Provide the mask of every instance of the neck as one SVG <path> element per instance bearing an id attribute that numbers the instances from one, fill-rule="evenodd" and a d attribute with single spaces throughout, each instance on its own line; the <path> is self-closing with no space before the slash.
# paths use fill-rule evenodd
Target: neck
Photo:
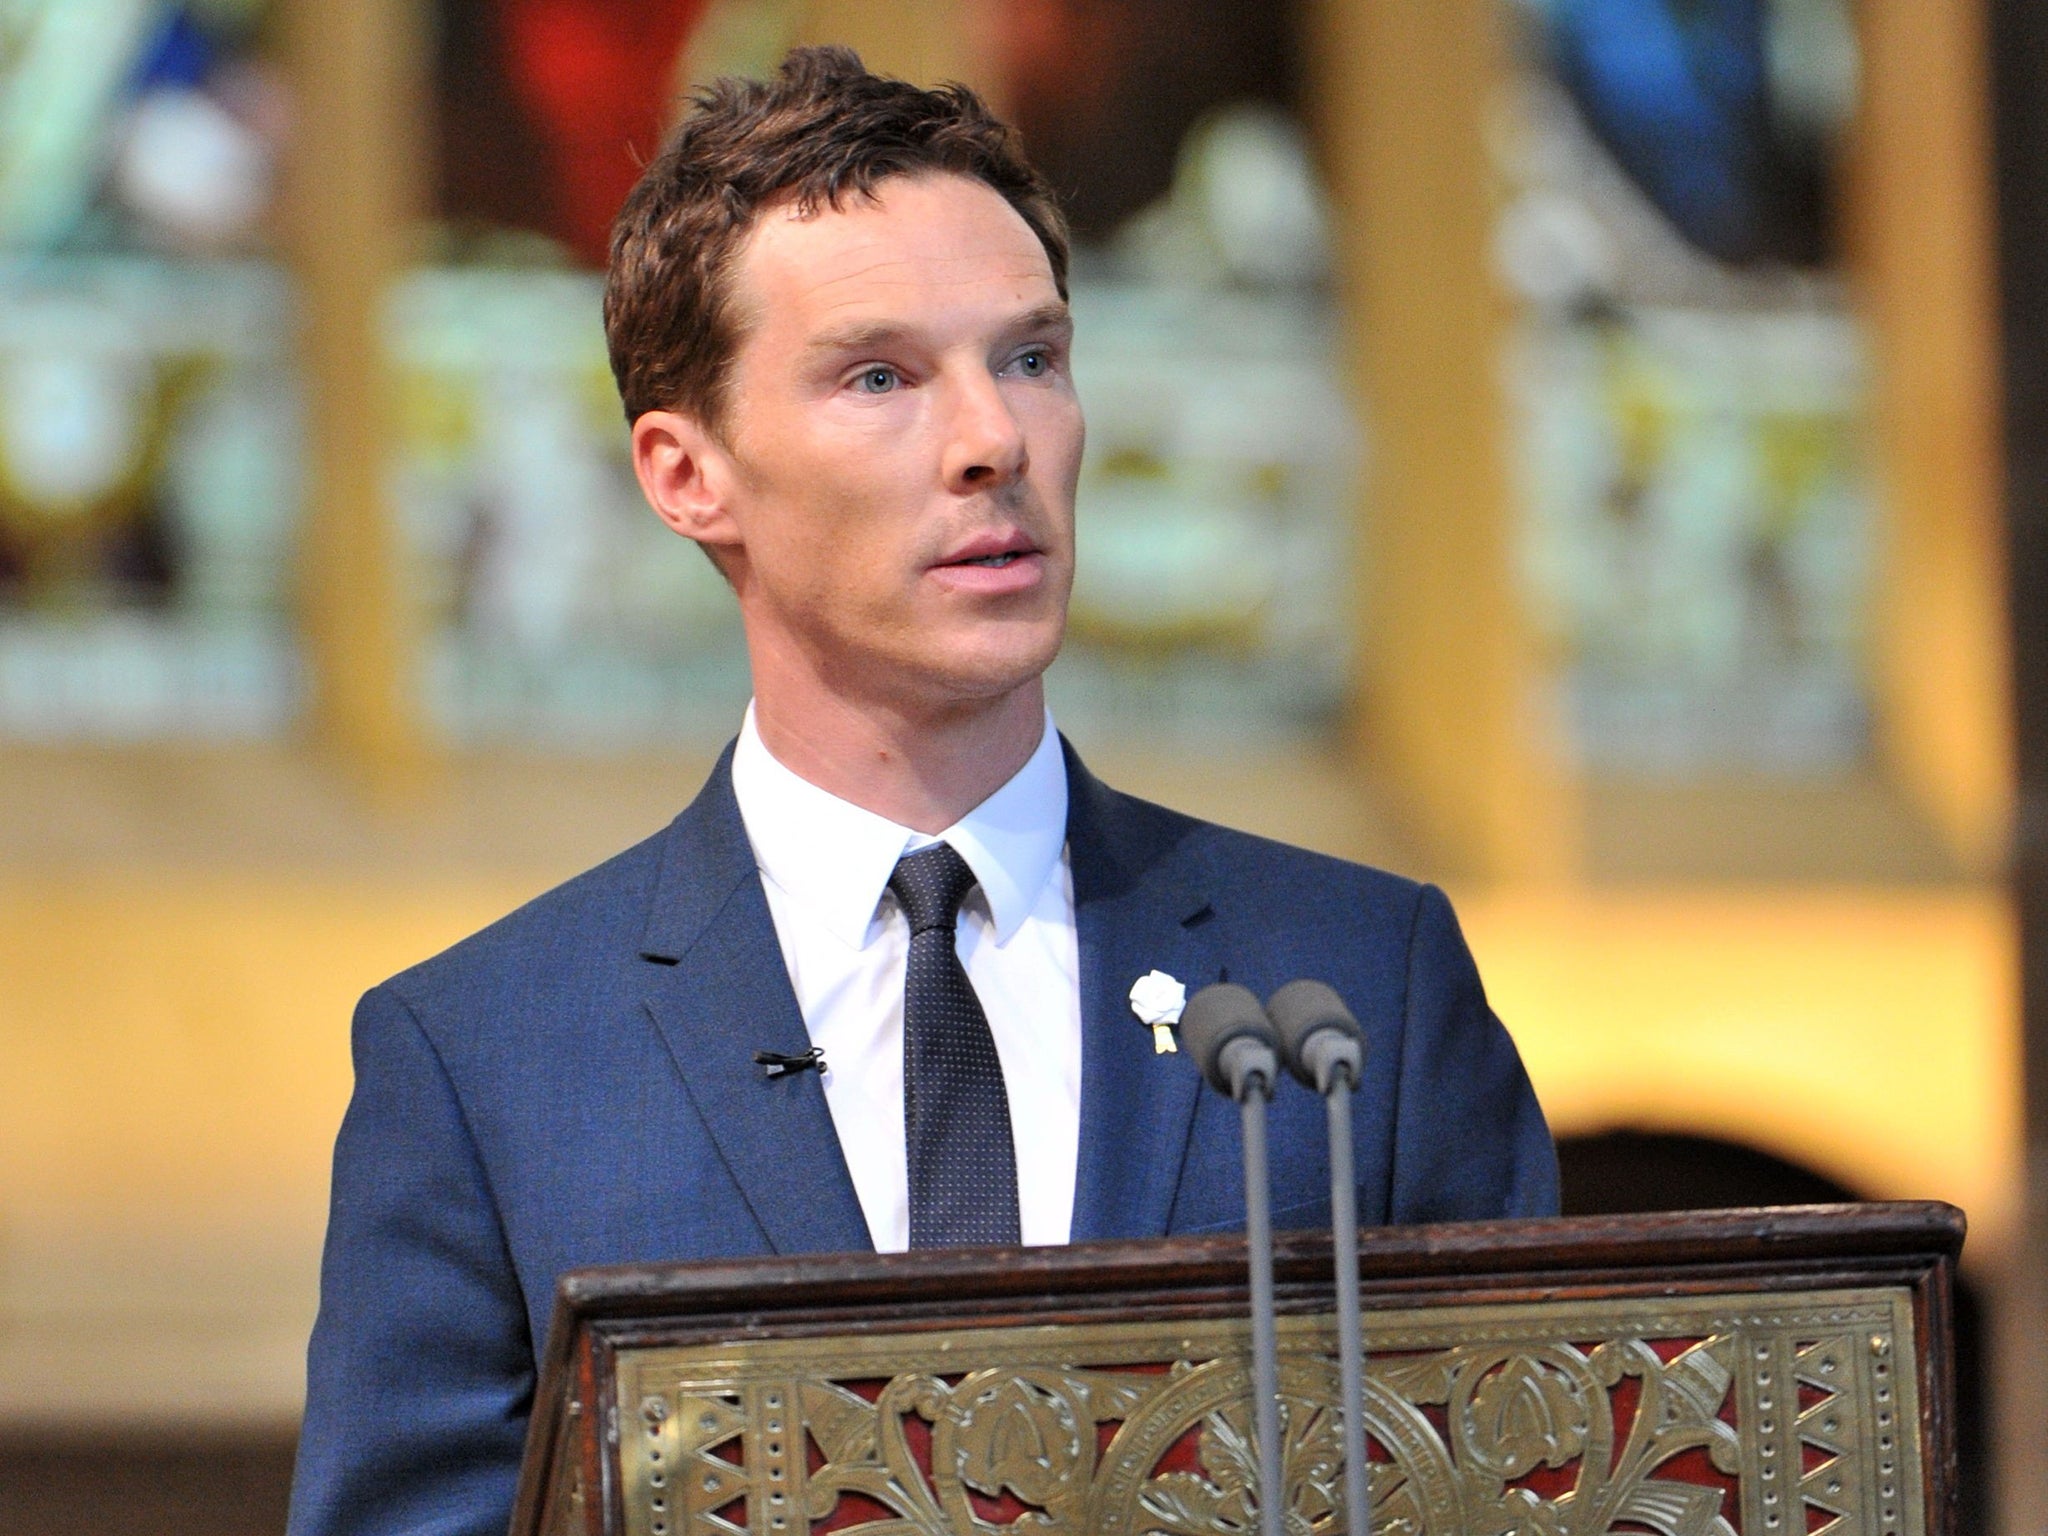
<path id="1" fill-rule="evenodd" d="M 1043 688 L 1037 677 L 1003 696 L 935 709 L 908 708 L 834 696 L 794 697 L 756 677 L 755 722 L 764 745 L 782 765 L 819 788 L 915 831 L 934 835 L 953 825 L 1015 775 L 1038 747 L 1044 728 Z"/>

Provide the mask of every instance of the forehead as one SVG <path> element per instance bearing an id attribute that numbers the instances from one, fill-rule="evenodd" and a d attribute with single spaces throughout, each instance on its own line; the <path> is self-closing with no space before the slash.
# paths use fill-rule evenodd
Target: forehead
<path id="1" fill-rule="evenodd" d="M 893 178 L 879 184 L 872 197 L 850 196 L 838 208 L 826 204 L 808 215 L 791 204 L 771 208 L 761 216 L 742 247 L 735 273 L 735 294 L 752 334 L 799 332 L 869 320 L 944 322 L 967 319 L 997 309 L 1026 309 L 1059 302 L 1049 259 L 1029 225 L 997 191 L 978 180 L 941 174 Z"/>

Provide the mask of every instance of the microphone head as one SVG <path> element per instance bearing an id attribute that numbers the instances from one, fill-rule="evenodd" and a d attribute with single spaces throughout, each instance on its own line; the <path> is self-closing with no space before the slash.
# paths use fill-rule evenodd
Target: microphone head
<path id="1" fill-rule="evenodd" d="M 1332 1073 L 1341 1066 L 1349 1068 L 1352 1088 L 1357 1086 L 1362 1073 L 1364 1039 L 1361 1027 L 1333 988 L 1320 981 L 1304 979 L 1285 984 L 1269 1000 L 1266 1010 L 1281 1040 L 1283 1058 L 1296 1078 L 1320 1092 L 1329 1092 Z"/>
<path id="2" fill-rule="evenodd" d="M 1227 1050 L 1236 1040 L 1263 1046 L 1277 1056 L 1281 1044 L 1273 1025 L 1253 992 L 1235 983 L 1217 983 L 1201 989 L 1187 1002 L 1178 1025 L 1180 1039 L 1210 1084 L 1233 1098 L 1238 1097 L 1242 1072 L 1231 1071 L 1240 1054 Z"/>

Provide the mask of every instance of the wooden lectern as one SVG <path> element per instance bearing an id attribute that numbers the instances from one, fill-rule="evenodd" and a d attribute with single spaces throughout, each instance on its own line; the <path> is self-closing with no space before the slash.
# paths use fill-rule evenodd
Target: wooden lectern
<path id="1" fill-rule="evenodd" d="M 830 1531 L 917 1536 L 1013 1531 L 1041 1536 L 1244 1536 L 1257 1528 L 1244 1246 L 1235 1238 L 585 1270 L 563 1278 L 533 1417 L 512 1536 L 695 1536 Z M 1951 1283 L 1964 1221 L 1944 1204 L 1884 1204 L 1374 1229 L 1361 1242 L 1373 1530 L 1395 1536 L 1952 1536 Z M 1277 1252 L 1285 1485 L 1290 1533 L 1343 1531 L 1329 1235 L 1286 1234 Z"/>

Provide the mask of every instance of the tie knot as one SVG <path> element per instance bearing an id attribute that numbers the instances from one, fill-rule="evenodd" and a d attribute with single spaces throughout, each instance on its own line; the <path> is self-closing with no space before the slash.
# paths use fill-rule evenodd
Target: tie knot
<path id="1" fill-rule="evenodd" d="M 963 898 L 978 883 L 970 865 L 950 844 L 942 842 L 899 859 L 888 884 L 906 914 L 913 935 L 940 927 L 950 928 L 955 921 Z"/>

